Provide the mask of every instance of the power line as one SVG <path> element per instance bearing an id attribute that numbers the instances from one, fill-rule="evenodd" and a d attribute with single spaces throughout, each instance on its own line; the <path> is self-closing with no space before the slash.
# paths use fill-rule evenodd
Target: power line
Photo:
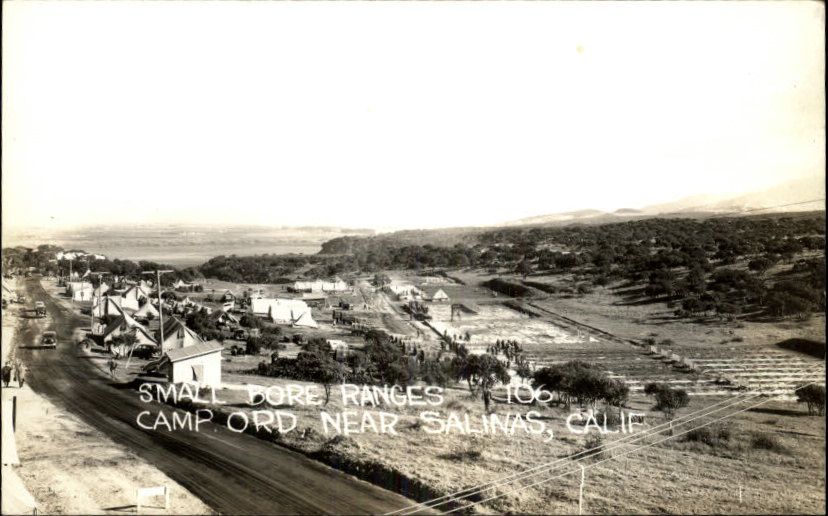
<path id="1" fill-rule="evenodd" d="M 557 460 L 514 473 L 508 476 L 442 496 L 434 499 L 388 513 L 390 515 L 424 507 L 436 507 L 442 505 L 458 498 L 462 498 L 488 490 L 502 483 L 507 483 L 545 472 L 554 465 L 567 462 L 573 459 L 593 453 L 598 448 L 592 448 Z M 694 417 L 719 405 L 726 404 L 737 404 L 733 401 L 740 396 L 749 396 L 746 394 L 741 394 L 736 397 L 726 399 L 678 418 L 679 420 Z M 637 434 L 631 434 L 612 441 L 613 445 L 622 444 L 623 441 L 645 437 L 644 432 Z M 647 429 L 646 432 L 652 432 L 670 425 L 670 421 Z M 675 419 L 672 424 L 677 424 Z M 492 486 L 485 489 L 484 486 Z"/>
<path id="2" fill-rule="evenodd" d="M 515 473 L 506 477 L 468 488 L 413 506 L 401 509 L 387 514 L 393 514 L 431 504 L 430 508 L 445 504 L 451 499 L 462 498 L 488 490 L 501 483 L 507 483 L 539 474 L 544 472 L 555 464 L 568 462 L 570 460 L 593 453 L 598 448 L 591 448 L 563 458 Z M 721 401 L 680 417 L 680 418 L 654 426 L 644 432 L 636 434 L 631 434 L 613 441 L 612 446 L 620 445 L 629 440 L 642 439 L 648 435 L 647 433 L 659 431 L 673 424 L 682 424 L 736 404 L 752 395 L 746 394 L 741 394 L 735 397 L 725 399 Z M 723 404 L 727 406 L 711 411 L 715 407 Z M 433 503 L 445 499 L 446 501 L 435 504 Z M 492 487 L 481 489 L 488 485 Z M 686 418 L 688 421 L 679 421 Z M 514 480 L 507 480 L 514 477 Z"/>
<path id="3" fill-rule="evenodd" d="M 465 489 L 424 502 L 397 510 L 388 514 L 402 513 L 420 508 L 435 507 L 495 488 L 500 484 L 507 484 L 544 473 L 557 464 L 563 463 L 580 456 L 577 460 L 582 460 L 596 451 L 598 446 L 555 461 L 537 466 L 496 480 Z M 631 434 L 613 441 L 611 446 L 603 451 L 609 451 L 621 447 L 625 444 L 630 444 L 634 441 L 641 440 L 653 433 L 659 432 L 667 426 L 682 425 L 731 407 L 749 399 L 754 399 L 765 394 L 745 394 L 718 402 L 674 420 L 658 425 L 638 434 Z M 808 368 L 792 373 L 812 372 Z M 726 405 L 713 410 L 714 406 Z M 808 384 L 796 388 L 795 392 Z"/>
<path id="4" fill-rule="evenodd" d="M 658 441 L 640 446 L 622 453 L 616 456 L 606 458 L 592 464 L 583 467 L 586 468 L 591 468 L 608 461 L 613 460 L 621 456 L 627 455 L 678 437 L 741 413 L 769 402 L 782 395 L 777 395 L 765 399 L 755 404 L 723 416 L 690 429 L 667 437 Z M 568 471 L 568 472 L 541 480 L 537 482 L 508 491 L 489 498 L 462 506 L 453 510 L 458 511 L 480 504 L 485 503 L 515 492 L 533 487 L 541 484 L 570 474 L 578 470 Z M 798 390 L 818 382 L 812 382 L 795 389 Z"/>

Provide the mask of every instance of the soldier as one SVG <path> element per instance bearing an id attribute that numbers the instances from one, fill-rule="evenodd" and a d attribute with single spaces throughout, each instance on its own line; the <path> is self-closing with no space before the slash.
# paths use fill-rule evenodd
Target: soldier
<path id="1" fill-rule="evenodd" d="M 9 383 L 11 380 L 12 368 L 8 360 L 4 366 L 3 365 L 2 372 L 2 379 L 4 387 L 8 387 Z"/>
<path id="2" fill-rule="evenodd" d="M 23 387 L 25 380 L 26 377 L 28 373 L 28 367 L 24 366 L 21 365 L 18 371 L 17 370 L 17 375 L 18 387 L 21 388 Z"/>

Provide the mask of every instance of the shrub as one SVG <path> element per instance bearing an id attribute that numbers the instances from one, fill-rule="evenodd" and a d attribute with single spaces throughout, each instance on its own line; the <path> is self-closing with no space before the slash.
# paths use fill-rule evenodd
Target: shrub
<path id="1" fill-rule="evenodd" d="M 797 403 L 807 403 L 809 415 L 817 415 L 822 416 L 824 412 L 826 400 L 826 388 L 823 386 L 812 384 L 803 387 L 797 390 Z"/>
<path id="2" fill-rule="evenodd" d="M 663 412 L 668 419 L 672 419 L 678 409 L 683 408 L 689 405 L 689 397 L 686 391 L 682 389 L 675 389 L 665 385 L 661 385 L 655 393 L 656 404 L 654 410 Z"/>
<path id="3" fill-rule="evenodd" d="M 729 442 L 731 435 L 729 428 L 722 426 L 706 426 L 691 430 L 684 436 L 683 441 L 688 442 L 700 442 L 714 448 L 727 446 Z"/>
<path id="4" fill-rule="evenodd" d="M 584 443 L 584 451 L 587 452 L 584 456 L 600 459 L 604 458 L 607 452 L 605 451 L 604 440 L 603 436 L 599 433 L 591 433 L 586 436 Z"/>
<path id="5" fill-rule="evenodd" d="M 751 445 L 753 449 L 771 451 L 779 453 L 784 453 L 788 451 L 779 441 L 775 436 L 768 434 L 760 433 L 753 436 L 751 440 Z"/>

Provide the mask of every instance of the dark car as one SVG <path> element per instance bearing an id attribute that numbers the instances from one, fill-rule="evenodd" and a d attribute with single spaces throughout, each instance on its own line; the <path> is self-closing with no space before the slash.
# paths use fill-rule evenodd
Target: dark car
<path id="1" fill-rule="evenodd" d="M 47 331 L 42 334 L 41 341 L 41 347 L 56 348 L 57 344 L 57 337 L 56 332 L 52 331 Z"/>
<path id="2" fill-rule="evenodd" d="M 147 345 L 141 346 L 136 346 L 133 351 L 132 356 L 139 359 L 149 360 L 156 357 L 160 355 L 160 351 L 155 346 Z"/>

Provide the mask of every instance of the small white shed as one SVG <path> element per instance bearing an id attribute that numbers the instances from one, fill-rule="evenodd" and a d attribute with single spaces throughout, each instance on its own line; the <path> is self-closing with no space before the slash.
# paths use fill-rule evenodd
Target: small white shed
<path id="1" fill-rule="evenodd" d="M 160 368 L 167 374 L 168 380 L 172 383 L 196 383 L 200 386 L 220 387 L 221 383 L 221 354 L 223 347 L 219 342 L 202 342 L 184 348 L 172 349 L 166 352 Z"/>

